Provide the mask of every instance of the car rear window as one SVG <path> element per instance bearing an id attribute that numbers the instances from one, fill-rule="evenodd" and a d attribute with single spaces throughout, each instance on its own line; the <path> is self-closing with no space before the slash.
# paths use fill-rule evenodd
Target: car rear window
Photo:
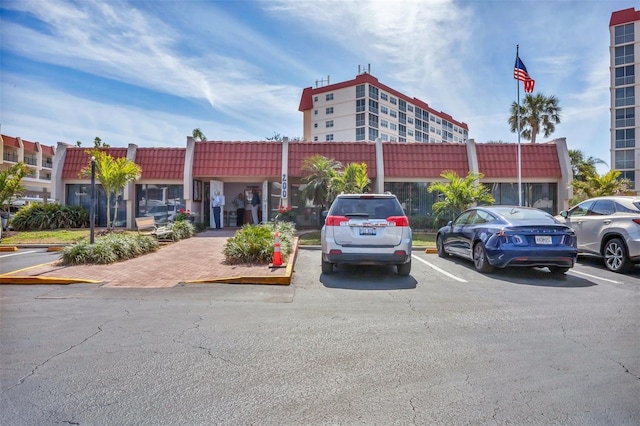
<path id="1" fill-rule="evenodd" d="M 550 214 L 544 211 L 537 209 L 520 208 L 516 207 L 511 207 L 509 208 L 503 208 L 495 209 L 496 212 L 505 218 L 509 219 L 520 220 L 532 220 L 536 219 L 549 218 Z"/>
<path id="2" fill-rule="evenodd" d="M 332 207 L 331 214 L 336 215 L 356 217 L 360 216 L 372 219 L 385 219 L 391 216 L 405 216 L 404 212 L 397 199 L 393 198 L 338 198 Z"/>

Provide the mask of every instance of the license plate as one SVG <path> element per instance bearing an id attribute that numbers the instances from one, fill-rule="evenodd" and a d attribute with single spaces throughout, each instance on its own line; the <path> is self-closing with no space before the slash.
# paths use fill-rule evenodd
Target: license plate
<path id="1" fill-rule="evenodd" d="M 372 228 L 366 227 L 364 228 L 360 228 L 359 230 L 359 234 L 362 235 L 374 235 L 375 237 L 377 229 L 376 228 Z"/>
<path id="2" fill-rule="evenodd" d="M 535 240 L 536 244 L 548 244 L 546 245 L 552 244 L 552 237 L 550 236 L 535 236 Z"/>

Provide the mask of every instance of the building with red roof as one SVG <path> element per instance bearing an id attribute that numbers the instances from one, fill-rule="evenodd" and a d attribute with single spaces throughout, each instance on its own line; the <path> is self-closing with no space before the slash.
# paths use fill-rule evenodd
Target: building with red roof
<path id="1" fill-rule="evenodd" d="M 545 143 L 521 145 L 521 183 L 517 181 L 518 144 L 478 144 L 471 139 L 463 143 L 422 144 L 418 143 L 367 142 L 237 141 L 201 141 L 188 137 L 185 148 L 143 148 L 131 143 L 125 148 L 108 148 L 107 152 L 115 158 L 127 157 L 143 169 L 140 179 L 129 184 L 118 197 L 117 225 L 133 228 L 136 217 L 153 215 L 158 222 L 171 220 L 178 209 L 187 209 L 195 215 L 197 221 L 213 225 L 210 201 L 216 190 L 224 197 L 223 226 L 233 226 L 235 222 L 235 208 L 231 202 L 240 192 L 249 200 L 253 189 L 259 193 L 261 200 L 261 221 L 273 220 L 280 206 L 291 206 L 297 213 L 298 226 L 318 226 L 321 216 L 319 206 L 314 206 L 301 195 L 305 174 L 302 168 L 304 160 L 317 154 L 336 160 L 345 165 L 351 163 L 366 163 L 372 192 L 390 191 L 396 194 L 416 225 L 431 215 L 431 206 L 438 196 L 427 191 L 430 182 L 441 180 L 443 171 L 451 170 L 464 177 L 470 171 L 483 173 L 481 182 L 489 186 L 497 203 L 518 205 L 518 186 L 521 190 L 523 204 L 531 205 L 546 195 L 554 205 L 549 211 L 555 213 L 569 205 L 571 175 L 570 161 L 565 139 L 558 139 Z M 58 142 L 54 163 L 53 196 L 62 203 L 89 207 L 89 179 L 80 175 L 80 171 L 90 165 L 90 158 L 85 149 Z M 102 193 L 98 198 L 97 225 L 106 226 L 106 197 Z M 250 212 L 246 209 L 246 223 L 250 222 Z"/>

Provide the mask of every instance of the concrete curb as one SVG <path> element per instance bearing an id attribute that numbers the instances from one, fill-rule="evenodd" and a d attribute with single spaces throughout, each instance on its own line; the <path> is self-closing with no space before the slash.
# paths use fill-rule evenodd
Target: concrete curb
<path id="1" fill-rule="evenodd" d="M 0 285 L 49 285 L 53 284 L 58 285 L 64 285 L 80 283 L 96 284 L 103 283 L 101 281 L 73 278 L 49 277 L 21 276 L 5 277 L 7 276 L 0 276 Z"/>

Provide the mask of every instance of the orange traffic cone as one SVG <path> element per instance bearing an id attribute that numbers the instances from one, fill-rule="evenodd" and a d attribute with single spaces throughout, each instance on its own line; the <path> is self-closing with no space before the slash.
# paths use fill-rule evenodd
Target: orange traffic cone
<path id="1" fill-rule="evenodd" d="M 283 266 L 282 258 L 281 254 L 280 243 L 279 232 L 277 231 L 275 232 L 274 247 L 273 262 L 271 266 L 274 267 L 279 267 Z"/>

